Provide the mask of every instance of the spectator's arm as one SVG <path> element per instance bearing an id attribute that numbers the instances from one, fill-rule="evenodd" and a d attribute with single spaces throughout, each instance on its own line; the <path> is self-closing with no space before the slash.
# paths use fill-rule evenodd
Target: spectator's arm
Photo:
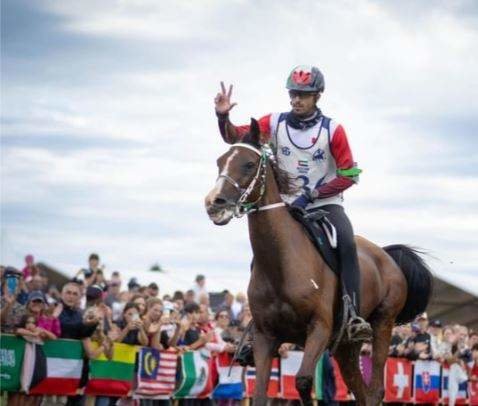
<path id="1" fill-rule="evenodd" d="M 162 351 L 163 347 L 160 341 L 160 332 L 158 329 L 151 337 L 151 347 Z"/>
<path id="2" fill-rule="evenodd" d="M 146 346 L 149 344 L 149 340 L 147 335 L 143 324 L 142 323 L 138 330 L 138 340 L 140 344 L 141 345 Z"/>
<path id="3" fill-rule="evenodd" d="M 39 332 L 37 331 L 33 332 L 24 328 L 20 327 L 15 330 L 15 334 L 24 337 L 39 337 Z"/>
<path id="4" fill-rule="evenodd" d="M 88 359 L 95 359 L 97 358 L 104 352 L 105 348 L 103 344 L 101 344 L 96 348 L 93 346 L 90 338 L 84 338 L 82 341 L 84 350 L 86 355 L 87 355 Z"/>
<path id="5" fill-rule="evenodd" d="M 0 313 L 0 324 L 5 324 L 5 321 L 12 308 L 14 304 L 16 299 L 16 295 L 5 294 L 4 299 L 4 306 L 1 308 Z"/>
<path id="6" fill-rule="evenodd" d="M 53 333 L 43 328 L 39 328 L 41 338 L 45 340 L 56 340 L 57 338 L 57 336 Z"/>
<path id="7" fill-rule="evenodd" d="M 181 331 L 181 328 L 179 323 L 176 323 L 176 327 L 173 336 L 169 339 L 168 346 L 173 347 L 175 347 L 177 344 L 179 340 Z"/>

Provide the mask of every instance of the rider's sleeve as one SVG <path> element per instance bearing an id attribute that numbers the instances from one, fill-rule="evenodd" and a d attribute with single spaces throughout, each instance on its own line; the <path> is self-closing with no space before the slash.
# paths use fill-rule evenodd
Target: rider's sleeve
<path id="1" fill-rule="evenodd" d="M 271 114 L 261 117 L 258 121 L 261 134 L 261 142 L 268 142 L 271 137 Z M 248 133 L 250 129 L 250 125 L 244 125 L 240 126 L 235 126 L 236 131 L 238 135 L 238 139 L 241 140 L 244 135 Z"/>
<path id="2" fill-rule="evenodd" d="M 341 170 L 348 170 L 354 167 L 354 161 L 344 128 L 340 125 L 337 125 L 334 130 L 331 136 L 331 141 L 330 145 L 331 153 L 335 160 L 338 173 Z M 324 184 L 317 189 L 319 194 L 318 199 L 332 197 L 342 192 L 354 184 L 354 180 L 350 177 L 337 174 L 337 177 L 325 184 Z"/>

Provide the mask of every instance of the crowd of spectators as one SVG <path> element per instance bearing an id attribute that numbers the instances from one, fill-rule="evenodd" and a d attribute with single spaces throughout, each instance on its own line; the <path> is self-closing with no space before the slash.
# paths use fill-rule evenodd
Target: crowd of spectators
<path id="1" fill-rule="evenodd" d="M 22 271 L 12 267 L 1 267 L 1 332 L 22 336 L 25 340 L 36 343 L 62 338 L 82 340 L 86 356 L 91 359 L 103 354 L 108 358 L 113 358 L 113 342 L 148 346 L 158 349 L 168 349 L 172 347 L 179 351 L 192 350 L 205 347 L 212 351 L 234 353 L 239 338 L 252 317 L 244 294 L 240 293 L 235 296 L 228 291 L 221 292 L 222 303 L 216 304 L 212 310 L 204 276 L 199 274 L 188 291 L 177 291 L 172 294 L 161 294 L 159 285 L 153 282 L 143 287 L 135 277 L 125 283 L 117 270 L 108 279 L 100 264 L 100 257 L 96 254 L 90 254 L 87 268 L 82 269 L 60 289 L 49 284 L 47 275 L 36 266 L 31 255 L 25 257 L 26 266 Z M 11 394 L 8 404 L 35 405 L 59 404 L 57 399 L 48 403 L 48 399 L 20 394 Z M 66 405 L 84 404 L 83 396 L 65 399 Z M 96 397 L 95 405 L 115 404 L 113 399 Z"/>
<path id="2" fill-rule="evenodd" d="M 450 367 L 449 378 L 449 386 L 450 404 L 454 404 L 454 399 L 457 395 L 459 384 L 469 380 L 478 381 L 478 332 L 469 330 L 465 325 L 443 325 L 440 320 L 429 320 L 425 312 L 417 317 L 415 322 L 395 327 L 393 333 L 389 353 L 390 357 L 400 357 L 412 360 L 435 360 L 446 364 Z"/>
<path id="3" fill-rule="evenodd" d="M 47 276 L 35 264 L 33 256 L 29 255 L 25 258 L 25 267 L 21 270 L 11 267 L 1 267 L 1 332 L 22 336 L 26 340 L 37 343 L 62 338 L 82 340 L 86 356 L 92 359 L 102 354 L 111 359 L 113 355 L 113 342 L 150 346 L 157 349 L 195 350 L 204 346 L 214 352 L 234 353 L 242 333 L 252 318 L 246 296 L 240 292 L 235 296 L 227 291 L 221 292 L 222 303 L 216 304 L 212 310 L 205 277 L 199 274 L 189 290 L 163 294 L 155 282 L 143 287 L 135 277 L 126 282 L 118 271 L 112 272 L 108 278 L 101 265 L 98 254 L 90 254 L 88 261 L 88 268 L 82 269 L 60 289 L 50 284 Z M 478 332 L 469 331 L 467 327 L 459 325 L 444 325 L 438 320 L 428 321 L 427 314 L 422 314 L 412 323 L 395 327 L 392 338 L 389 355 L 393 357 L 402 357 L 412 360 L 431 360 L 446 361 L 450 366 L 450 385 L 465 379 L 478 380 Z M 65 404 L 45 398 L 12 393 L 8 404 L 39 405 Z M 71 405 L 84 404 L 83 397 L 66 398 L 65 403 Z M 105 405 L 114 404 L 114 400 L 107 398 L 96 398 L 94 405 Z M 362 348 L 362 355 L 370 355 L 374 349 L 366 342 Z M 292 345 L 284 344 L 279 349 L 280 355 L 285 356 Z"/>

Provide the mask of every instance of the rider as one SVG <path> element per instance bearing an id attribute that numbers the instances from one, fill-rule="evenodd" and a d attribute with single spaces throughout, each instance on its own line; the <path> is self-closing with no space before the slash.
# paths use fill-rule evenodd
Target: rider
<path id="1" fill-rule="evenodd" d="M 328 212 L 327 218 L 336 226 L 340 261 L 340 270 L 349 303 L 349 312 L 348 331 L 352 340 L 362 340 L 371 338 L 372 331 L 369 323 L 359 316 L 360 274 L 352 226 L 342 206 L 342 192 L 357 182 L 360 171 L 355 165 L 344 128 L 338 123 L 323 115 L 317 104 L 324 89 L 324 77 L 318 68 L 313 66 L 297 66 L 292 71 L 287 80 L 286 88 L 288 89 L 292 110 L 288 112 L 269 114 L 258 120 L 263 141 L 270 142 L 278 157 L 279 166 L 286 171 L 301 184 L 294 196 L 282 196 L 286 202 L 293 206 L 308 210 L 320 208 Z M 224 141 L 231 144 L 239 141 L 250 130 L 248 125 L 234 126 L 229 119 L 229 112 L 237 103 L 231 103 L 232 84 L 227 92 L 221 81 L 221 92 L 215 97 L 215 108 L 220 131 Z"/>

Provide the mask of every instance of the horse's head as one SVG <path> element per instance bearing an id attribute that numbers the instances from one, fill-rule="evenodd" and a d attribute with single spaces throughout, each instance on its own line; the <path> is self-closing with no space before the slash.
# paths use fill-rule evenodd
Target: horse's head
<path id="1" fill-rule="evenodd" d="M 238 211 L 242 209 L 252 202 L 256 203 L 263 195 L 265 184 L 265 174 L 267 162 L 267 157 L 260 143 L 260 132 L 258 122 L 251 118 L 250 132 L 243 139 L 241 143 L 232 145 L 228 152 L 218 158 L 217 163 L 219 174 L 215 186 L 206 197 L 205 202 L 207 212 L 211 220 L 217 225 L 226 225 Z"/>

